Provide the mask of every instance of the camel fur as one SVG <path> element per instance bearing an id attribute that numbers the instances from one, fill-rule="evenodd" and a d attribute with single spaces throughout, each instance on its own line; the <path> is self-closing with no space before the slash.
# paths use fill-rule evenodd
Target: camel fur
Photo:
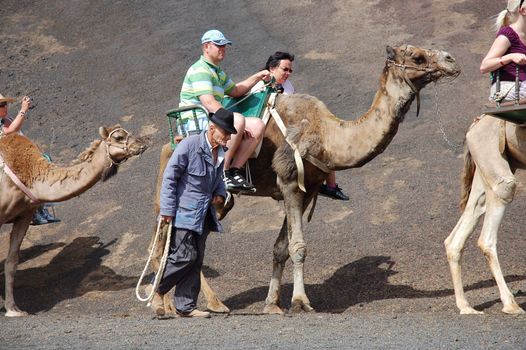
<path id="1" fill-rule="evenodd" d="M 286 261 L 290 258 L 293 265 L 294 286 L 291 305 L 293 312 L 313 310 L 304 288 L 303 268 L 307 253 L 307 245 L 303 236 L 303 213 L 316 196 L 327 174 L 306 160 L 307 155 L 316 158 L 331 170 L 340 170 L 362 166 L 385 150 L 396 133 L 412 102 L 423 87 L 444 77 L 456 77 L 460 71 L 453 57 L 445 51 L 428 50 L 408 45 L 396 48 L 387 47 L 387 61 L 380 78 L 380 87 L 368 112 L 355 120 L 346 121 L 338 118 L 330 112 L 323 102 L 314 97 L 305 94 L 279 95 L 276 100 L 275 107 L 287 128 L 289 138 L 293 140 L 303 159 L 306 192 L 300 191 L 297 181 L 297 170 L 294 159 L 293 151 L 273 119 L 269 121 L 259 156 L 250 162 L 252 181 L 256 188 L 255 196 L 269 196 L 275 199 L 284 200 L 285 218 L 274 247 L 273 271 L 263 313 L 281 314 L 285 311 L 280 306 L 280 291 L 282 274 Z"/>
<path id="2" fill-rule="evenodd" d="M 59 167 L 48 162 L 42 155 L 38 147 L 24 136 L 13 134 L 0 138 L 0 155 L 17 176 L 41 202 L 57 202 L 64 201 L 79 195 L 89 189 L 98 181 L 107 179 L 116 173 L 118 165 L 133 156 L 141 154 L 148 146 L 147 139 L 131 137 L 128 132 L 118 125 L 109 128 L 101 127 L 99 131 L 101 139 L 94 141 L 89 148 L 82 153 L 74 164 L 69 167 Z M 40 204 L 31 202 L 28 198 L 1 169 L 0 174 L 0 226 L 7 223 L 13 224 L 10 236 L 8 255 L 5 261 L 5 316 L 10 317 L 27 315 L 27 313 L 19 309 L 15 303 L 13 289 L 16 270 L 19 258 L 20 245 L 26 233 L 33 215 Z"/>
<path id="3" fill-rule="evenodd" d="M 523 314 L 524 310 L 516 302 L 504 279 L 497 253 L 497 244 L 498 230 L 508 204 L 512 202 L 517 185 L 514 174 L 516 169 L 526 169 L 526 128 L 506 122 L 504 128 L 501 120 L 489 115 L 484 115 L 472 124 L 466 135 L 464 158 L 464 168 L 462 176 L 462 194 L 461 203 L 462 215 L 453 230 L 444 242 L 455 292 L 456 304 L 462 314 L 481 314 L 482 312 L 471 307 L 464 294 L 461 272 L 461 261 L 465 243 L 472 234 L 478 223 L 481 216 L 485 214 L 481 233 L 478 240 L 478 245 L 485 257 L 497 284 L 503 305 L 502 312 L 509 314 Z M 505 133 L 503 150 L 499 145 L 504 140 L 501 136 L 503 129 Z"/>

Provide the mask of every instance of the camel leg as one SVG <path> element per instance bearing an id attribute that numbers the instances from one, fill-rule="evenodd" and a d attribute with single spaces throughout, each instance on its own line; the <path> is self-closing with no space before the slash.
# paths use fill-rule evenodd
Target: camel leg
<path id="1" fill-rule="evenodd" d="M 10 236 L 9 251 L 5 263 L 4 274 L 5 272 L 5 301 L 6 317 L 15 317 L 28 315 L 28 313 L 19 309 L 15 303 L 13 290 L 14 288 L 14 279 L 19 259 L 19 254 L 21 243 L 28 229 L 32 214 L 32 211 L 31 213 L 16 220 L 11 231 Z"/>
<path id="2" fill-rule="evenodd" d="M 475 173 L 469 198 L 465 209 L 461 217 L 453 230 L 444 242 L 453 282 L 455 292 L 456 304 L 459 309 L 461 314 L 481 314 L 482 312 L 473 309 L 469 304 L 465 296 L 463 286 L 461 274 L 461 261 L 466 240 L 471 236 L 478 222 L 480 217 L 485 212 L 485 198 L 484 185 L 477 170 Z"/>
<path id="3" fill-rule="evenodd" d="M 507 204 L 513 202 L 516 186 L 516 180 L 506 155 L 502 155 L 499 151 L 499 132 L 495 131 L 501 126 L 495 126 L 495 120 L 491 118 L 475 125 L 466 136 L 466 141 L 480 176 L 483 179 L 486 191 L 486 213 L 482 230 L 478 243 L 485 256 L 497 284 L 503 304 L 503 312 L 513 314 L 525 313 L 515 301 L 513 296 L 505 282 L 497 255 L 497 242 L 498 230 L 503 217 Z"/>
<path id="4" fill-rule="evenodd" d="M 497 255 L 497 236 L 499 227 L 505 212 L 507 203 L 502 200 L 492 193 L 487 193 L 487 210 L 481 234 L 478 241 L 478 245 L 483 252 L 497 284 L 500 294 L 500 298 L 504 305 L 502 311 L 509 314 L 524 314 L 524 311 L 516 302 L 504 279 Z"/>
<path id="5" fill-rule="evenodd" d="M 284 196 L 284 204 L 287 220 L 289 244 L 288 247 L 290 257 L 293 264 L 293 272 L 294 284 L 291 308 L 292 312 L 298 312 L 302 310 L 307 311 L 314 311 L 305 292 L 304 285 L 304 263 L 307 253 L 306 244 L 303 238 L 302 223 L 302 218 L 304 202 L 304 194 L 299 190 L 295 181 L 288 182 L 278 181 L 278 183 Z"/>
<path id="6" fill-rule="evenodd" d="M 288 247 L 287 219 L 285 218 L 278 237 L 274 245 L 273 256 L 273 271 L 268 294 L 265 302 L 265 306 L 263 312 L 267 314 L 282 314 L 284 313 L 280 306 L 280 300 L 281 280 L 286 262 L 289 256 Z"/>
<path id="7" fill-rule="evenodd" d="M 229 313 L 230 309 L 225 305 L 222 302 L 217 296 L 208 283 L 202 271 L 201 271 L 200 275 L 201 285 L 201 289 L 207 301 L 207 309 L 213 312 L 218 313 Z"/>

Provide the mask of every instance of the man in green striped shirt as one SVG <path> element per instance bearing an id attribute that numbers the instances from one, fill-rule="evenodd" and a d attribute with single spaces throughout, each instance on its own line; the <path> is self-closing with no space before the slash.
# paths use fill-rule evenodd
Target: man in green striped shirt
<path id="1" fill-rule="evenodd" d="M 202 55 L 199 60 L 190 67 L 186 75 L 181 89 L 180 100 L 180 106 L 195 104 L 203 105 L 210 113 L 214 113 L 222 107 L 221 103 L 225 95 L 233 97 L 240 97 L 244 95 L 258 82 L 269 77 L 269 70 L 263 70 L 256 73 L 239 83 L 234 83 L 218 65 L 224 60 L 226 53 L 226 46 L 233 44 L 219 30 L 209 30 L 201 37 L 202 49 Z M 225 184 L 227 189 L 235 191 L 244 191 L 253 189 L 253 185 L 243 177 L 240 170 L 258 146 L 264 135 L 265 125 L 259 118 L 244 118 L 240 113 L 234 113 L 234 124 L 237 132 L 227 144 L 228 150 L 225 155 Z M 184 130 L 183 134 L 193 133 L 192 131 L 205 129 L 208 123 L 208 118 L 203 112 L 197 111 L 197 117 L 199 128 L 197 129 L 191 112 L 184 113 L 182 117 L 185 122 L 181 126 Z"/>

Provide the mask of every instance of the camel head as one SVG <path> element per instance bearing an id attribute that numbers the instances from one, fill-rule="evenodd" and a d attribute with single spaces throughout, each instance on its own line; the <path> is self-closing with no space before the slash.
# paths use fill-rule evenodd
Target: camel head
<path id="1" fill-rule="evenodd" d="M 134 137 L 127 131 L 118 124 L 110 128 L 102 127 L 99 128 L 99 133 L 106 148 L 107 155 L 112 165 L 102 174 L 101 179 L 104 181 L 116 174 L 118 165 L 120 165 L 128 159 L 134 156 L 140 155 L 148 148 L 150 143 L 148 138 L 144 137 Z"/>
<path id="2" fill-rule="evenodd" d="M 393 48 L 387 45 L 387 61 L 386 68 L 396 72 L 395 74 L 399 76 L 401 74 L 403 78 L 414 91 L 415 93 L 431 82 L 435 82 L 444 77 L 456 78 L 460 73 L 460 69 L 456 61 L 449 53 L 444 51 L 419 48 L 411 45 L 406 45 L 401 47 Z"/>

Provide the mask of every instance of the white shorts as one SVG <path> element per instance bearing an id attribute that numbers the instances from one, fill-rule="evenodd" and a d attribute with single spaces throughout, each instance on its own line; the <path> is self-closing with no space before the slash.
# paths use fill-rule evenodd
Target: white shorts
<path id="1" fill-rule="evenodd" d="M 516 99 L 516 95 L 515 82 L 507 81 L 501 81 L 500 86 L 500 95 L 501 99 L 498 99 L 496 95 L 496 83 L 492 84 L 490 91 L 489 101 L 494 101 L 498 100 L 501 102 L 509 101 L 513 101 Z M 521 81 L 519 89 L 519 98 L 526 98 L 526 81 Z"/>

